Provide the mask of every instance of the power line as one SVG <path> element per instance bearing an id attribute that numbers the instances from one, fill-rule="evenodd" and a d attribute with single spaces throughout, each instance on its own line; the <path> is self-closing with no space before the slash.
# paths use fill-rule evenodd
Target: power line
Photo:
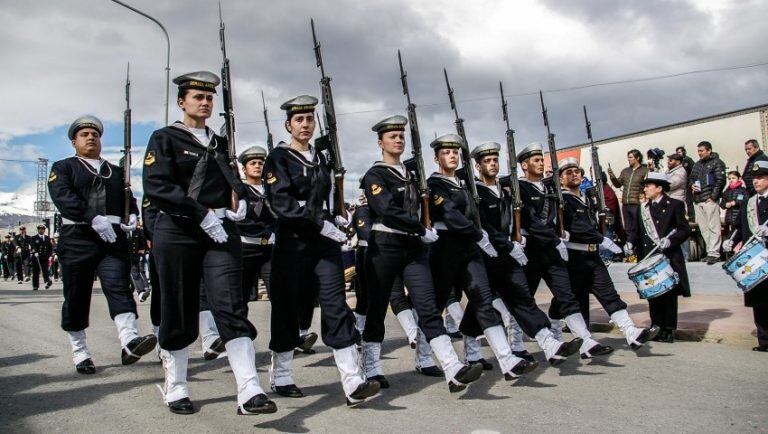
<path id="1" fill-rule="evenodd" d="M 30 160 L 12 159 L 8 159 L 0 158 L 0 161 L 16 162 L 33 163 L 38 163 L 38 160 Z"/>
<path id="2" fill-rule="evenodd" d="M 760 61 L 762 62 L 744 65 L 735 65 L 716 68 L 701 69 L 663 75 L 613 81 L 593 83 L 589 84 L 559 88 L 540 90 L 544 93 L 554 93 L 567 92 L 584 89 L 625 84 L 654 81 L 690 75 L 726 71 L 745 69 L 759 67 L 768 65 L 768 61 Z M 400 110 L 401 106 L 396 108 L 388 108 L 364 110 L 348 112 L 336 113 L 337 116 L 351 115 L 360 114 Z M 537 95 L 539 90 L 532 90 L 524 92 L 504 95 L 511 98 Z M 491 97 L 478 97 L 459 100 L 457 102 L 474 102 L 494 99 L 498 99 L 498 95 Z M 419 107 L 432 107 L 450 104 L 446 102 L 431 103 L 419 104 Z M 241 124 L 249 124 L 264 123 L 263 119 L 262 120 L 239 122 Z M 272 119 L 272 121 L 279 121 L 282 119 Z"/>

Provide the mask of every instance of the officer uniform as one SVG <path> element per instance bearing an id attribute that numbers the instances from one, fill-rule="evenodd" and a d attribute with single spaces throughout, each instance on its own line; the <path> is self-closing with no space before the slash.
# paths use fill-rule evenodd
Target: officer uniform
<path id="1" fill-rule="evenodd" d="M 451 392 L 463 390 L 469 382 L 475 381 L 482 374 L 482 368 L 461 364 L 443 325 L 438 306 L 429 264 L 427 243 L 435 241 L 435 231 L 422 226 L 419 214 L 419 198 L 414 177 L 406 169 L 404 165 L 392 165 L 378 161 L 365 174 L 362 182 L 369 207 L 372 230 L 369 236 L 365 270 L 368 278 L 369 302 L 363 339 L 363 359 L 366 377 L 384 379 L 380 358 L 381 345 L 385 331 L 384 322 L 393 287 L 398 278 L 406 285 L 417 316 L 419 327 L 440 363 Z M 404 131 L 407 121 L 405 117 L 397 115 L 381 120 L 371 129 L 380 136 L 391 131 Z M 413 317 L 413 313 L 400 311 L 397 315 Z"/>
<path id="2" fill-rule="evenodd" d="M 556 339 L 551 331 L 549 318 L 537 305 L 528 286 L 523 267 L 527 260 L 522 252 L 522 245 L 511 240 L 511 231 L 513 223 L 511 186 L 503 187 L 497 179 L 494 185 L 487 185 L 480 181 L 476 182 L 480 202 L 478 208 L 483 229 L 487 232 L 490 242 L 498 253 L 497 258 L 483 254 L 490 287 L 500 299 L 495 299 L 493 305 L 503 315 L 510 314 L 528 336 L 534 337 L 550 363 L 556 365 L 563 363 L 566 357 L 578 350 L 578 342 L 570 346 Z M 494 142 L 486 142 L 474 148 L 471 155 L 478 164 L 487 156 L 498 156 L 502 145 Z M 513 350 L 517 356 L 532 361 L 532 356 L 523 348 L 516 349 L 513 342 Z M 523 260 L 523 265 L 512 257 L 513 253 Z M 519 340 L 522 347 L 522 335 Z"/>
<path id="3" fill-rule="evenodd" d="M 589 325 L 589 294 L 592 293 L 611 318 L 611 321 L 619 327 L 632 349 L 639 349 L 643 344 L 657 335 L 659 331 L 658 325 L 647 329 L 637 328 L 626 310 L 627 306 L 617 293 L 606 266 L 599 253 L 601 247 L 620 253 L 621 249 L 611 240 L 605 237 L 599 230 L 595 206 L 586 195 L 573 193 L 563 187 L 564 209 L 564 228 L 571 235 L 566 243 L 569 258 L 568 270 L 572 288 L 581 308 L 581 314 Z M 559 174 L 570 168 L 579 168 L 577 158 L 568 158 L 559 162 Z"/>
<path id="4" fill-rule="evenodd" d="M 301 308 L 311 301 L 317 293 L 321 310 L 321 332 L 323 342 L 332 348 L 348 404 L 354 404 L 376 393 L 379 388 L 378 383 L 365 381 L 358 365 L 358 355 L 355 345 L 359 338 L 353 313 L 346 303 L 344 275 L 340 241 L 344 236 L 333 221 L 329 208 L 332 185 L 332 174 L 325 154 L 310 145 L 307 151 L 298 151 L 282 141 L 268 154 L 263 171 L 266 197 L 277 218 L 271 273 L 271 338 L 269 347 L 272 351 L 271 381 L 273 389 L 280 394 L 291 397 L 304 396 L 293 380 L 291 367 L 294 349 L 303 342 L 299 337 Z M 280 108 L 286 111 L 288 122 L 296 114 L 313 113 L 318 101 L 314 97 L 302 95 L 283 103 Z"/>
<path id="5" fill-rule="evenodd" d="M 160 319 L 159 340 L 166 378 L 164 398 L 171 411 L 188 414 L 194 411 L 188 394 L 186 376 L 189 345 L 197 339 L 199 328 L 200 291 L 204 291 L 214 320 L 228 354 L 228 359 L 237 383 L 238 414 L 274 413 L 277 408 L 260 387 L 255 366 L 255 349 L 252 341 L 256 336 L 256 329 L 247 318 L 246 300 L 242 296 L 241 243 L 235 221 L 243 218 L 246 204 L 244 199 L 238 200 L 236 212 L 228 209 L 233 190 L 238 198 L 245 198 L 244 186 L 229 164 L 227 139 L 217 135 L 209 128 L 191 129 L 180 121 L 154 132 L 150 138 L 144 159 L 143 182 L 145 196 L 159 212 L 152 229 L 154 262 L 157 268 L 162 315 Z M 215 74 L 205 71 L 184 74 L 174 79 L 182 96 L 190 90 L 213 92 L 220 81 Z"/>
<path id="6" fill-rule="evenodd" d="M 53 246 L 50 237 L 44 234 L 39 234 L 29 238 L 29 243 L 31 256 L 30 259 L 32 263 L 32 278 L 33 290 L 39 289 L 39 281 L 41 272 L 47 289 L 52 285 L 49 275 L 48 264 L 53 251 Z M 46 225 L 38 225 L 38 229 L 45 229 Z"/>
<path id="7" fill-rule="evenodd" d="M 22 225 L 19 229 L 21 233 L 16 235 L 13 237 L 14 249 L 14 259 L 15 267 L 18 283 L 20 284 L 25 280 L 29 280 L 30 276 L 29 261 L 30 254 L 29 237 L 26 233 L 26 228 Z"/>
<path id="8" fill-rule="evenodd" d="M 4 240 L 0 245 L 0 254 L 2 255 L 3 277 L 6 282 L 13 274 L 13 269 L 15 261 L 14 258 L 14 252 L 15 250 L 11 235 L 7 233 Z"/>
<path id="9" fill-rule="evenodd" d="M 537 367 L 537 363 L 521 359 L 513 354 L 497 311 L 492 307 L 492 294 L 483 259 L 483 250 L 492 255 L 496 254 L 485 231 L 474 224 L 477 206 L 464 184 L 459 178 L 433 173 L 427 181 L 431 193 L 430 212 L 439 237 L 430 250 L 430 264 L 437 294 L 437 302 L 440 309 L 446 307 L 451 291 L 464 290 L 468 298 L 467 308 L 460 325 L 461 332 L 470 338 L 485 336 L 498 361 L 505 379 L 510 380 Z M 461 149 L 464 153 L 466 145 L 459 135 L 447 134 L 435 139 L 430 145 L 436 153 L 443 149 Z"/>
<path id="10" fill-rule="evenodd" d="M 63 218 L 57 252 L 62 265 L 63 283 L 62 329 L 68 332 L 73 352 L 73 360 L 79 373 L 92 374 L 95 370 L 86 342 L 85 330 L 89 324 L 90 303 L 95 273 L 99 278 L 108 306 L 110 315 L 115 322 L 123 349 L 121 357 L 123 365 L 134 363 L 155 346 L 156 341 L 153 335 L 139 337 L 136 326 L 137 315 L 135 302 L 129 288 L 128 246 L 126 232 L 135 227 L 136 202 L 132 197 L 129 202 L 132 225 L 121 225 L 119 216 L 125 215 L 124 204 L 123 173 L 121 168 L 102 159 L 88 159 L 77 155 L 53 163 L 48 180 L 48 186 L 51 198 Z M 74 141 L 75 133 L 84 128 L 95 129 L 101 137 L 103 130 L 101 122 L 93 116 L 84 116 L 74 121 L 68 131 L 69 138 Z"/>
<path id="11" fill-rule="evenodd" d="M 523 204 L 521 219 L 522 232 L 527 238 L 525 253 L 529 261 L 525 268 L 525 272 L 529 288 L 534 296 L 542 279 L 546 282 L 556 302 L 552 303 L 549 310 L 549 316 L 553 319 L 552 326 L 557 337 L 561 334 L 560 320 L 564 319 L 572 333 L 583 341 L 579 350 L 583 358 L 610 353 L 613 349 L 608 346 L 603 346 L 593 339 L 582 316 L 579 305 L 572 290 L 566 263 L 568 256 L 564 241 L 557 234 L 557 199 L 551 177 L 540 181 L 532 181 L 526 178 L 520 178 L 520 193 Z M 530 157 L 543 155 L 543 149 L 540 143 L 534 142 L 524 147 L 517 155 L 518 163 L 525 163 Z"/>
<path id="12" fill-rule="evenodd" d="M 659 250 L 669 259 L 672 269 L 678 274 L 680 281 L 673 289 L 662 295 L 649 299 L 649 311 L 652 324 L 658 326 L 662 329 L 656 339 L 667 342 L 673 342 L 675 329 L 677 328 L 678 296 L 691 297 L 689 281 L 681 246 L 690 236 L 690 229 L 685 212 L 685 206 L 683 202 L 669 197 L 665 192 L 671 187 L 665 173 L 650 172 L 643 181 L 643 185 L 651 183 L 661 186 L 664 192 L 654 201 L 649 201 L 642 205 L 641 218 L 634 231 L 628 232 L 627 236 L 630 247 L 634 247 L 639 258 L 644 257 L 655 247 L 660 238 L 668 236 L 670 247 Z M 672 230 L 676 232 L 669 236 Z"/>

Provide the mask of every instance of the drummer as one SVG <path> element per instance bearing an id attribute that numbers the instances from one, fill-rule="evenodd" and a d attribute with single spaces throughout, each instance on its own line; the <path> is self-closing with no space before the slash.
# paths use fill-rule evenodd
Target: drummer
<path id="1" fill-rule="evenodd" d="M 734 245 L 745 242 L 754 236 L 764 243 L 768 237 L 768 199 L 768 161 L 758 161 L 752 167 L 753 183 L 756 194 L 749 198 L 746 207 L 741 207 L 735 228 L 727 240 L 723 242 L 723 251 L 728 252 L 733 250 Z M 757 332 L 758 346 L 754 347 L 752 351 L 768 352 L 768 281 L 764 281 L 745 293 L 745 305 L 752 308 Z"/>
<path id="2" fill-rule="evenodd" d="M 681 246 L 683 242 L 687 242 L 690 234 L 690 229 L 686 216 L 684 203 L 667 195 L 670 188 L 670 183 L 665 173 L 650 172 L 642 182 L 644 194 L 647 200 L 640 210 L 640 224 L 627 233 L 627 242 L 624 248 L 626 254 L 636 253 L 639 259 L 649 254 L 655 247 L 669 259 L 671 267 L 679 276 L 680 282 L 668 292 L 648 300 L 652 325 L 660 327 L 660 332 L 653 340 L 662 342 L 673 343 L 675 330 L 677 326 L 678 296 L 691 297 L 687 272 Z"/>

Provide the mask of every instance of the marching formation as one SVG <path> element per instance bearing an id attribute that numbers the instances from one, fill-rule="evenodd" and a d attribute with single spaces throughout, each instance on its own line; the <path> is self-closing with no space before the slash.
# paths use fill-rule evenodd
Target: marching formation
<path id="1" fill-rule="evenodd" d="M 456 132 L 443 134 L 429 144 L 438 172 L 426 174 L 417 120 L 400 57 L 401 80 L 407 101 L 407 116 L 391 115 L 372 126 L 372 137 L 382 154 L 360 180 L 360 207 L 350 216 L 344 202 L 344 170 L 337 132 L 332 92 L 312 23 L 326 133 L 316 139 L 318 98 L 304 94 L 282 103 L 288 139 L 273 145 L 270 132 L 267 149 L 255 145 L 236 155 L 229 65 L 225 50 L 222 77 L 204 70 L 175 77 L 181 120 L 153 132 L 143 157 L 143 198 L 140 208 L 130 190 L 130 107 L 126 108 L 125 164 L 118 166 L 101 159 L 102 122 L 90 115 L 76 119 L 68 131 L 76 155 L 54 163 L 48 181 L 51 198 L 63 217 L 56 253 L 62 266 L 63 289 L 62 327 L 68 334 L 77 373 L 94 374 L 97 370 L 86 341 L 94 273 L 98 276 L 117 330 L 123 365 L 132 364 L 156 348 L 164 370 L 163 401 L 174 414 L 190 414 L 196 412 L 187 381 L 189 346 L 201 337 L 205 360 L 226 356 L 235 378 L 237 414 L 275 413 L 278 407 L 261 386 L 265 380 L 274 394 L 292 399 L 305 396 L 293 375 L 294 349 L 309 351 L 319 336 L 309 330 L 316 303 L 320 309 L 320 339 L 331 348 L 346 404 L 355 406 L 390 386 L 381 354 L 387 308 L 391 307 L 415 352 L 416 370 L 427 376 L 444 377 L 450 393 L 461 392 L 494 366 L 482 357 L 479 338 L 488 341 L 504 381 L 512 381 L 542 366 L 523 346 L 524 334 L 536 341 L 549 365 L 555 367 L 577 353 L 583 360 L 610 354 L 615 349 L 599 342 L 589 332 L 589 295 L 593 294 L 634 351 L 675 331 L 678 296 L 690 294 L 681 245 L 690 234 L 683 203 L 668 196 L 669 179 L 652 171 L 643 181 L 645 204 L 623 250 L 656 262 L 640 261 L 629 274 L 650 307 L 652 324 L 644 329 L 633 322 L 600 257 L 601 248 L 618 254 L 623 251 L 605 232 L 606 207 L 601 188 L 581 189 L 586 173 L 575 159 L 558 160 L 542 96 L 547 146 L 532 142 L 517 151 L 501 88 L 502 112 L 507 128 L 505 145 L 489 141 L 470 148 L 445 71 L 450 102 L 456 118 Z M 140 335 L 136 305 L 130 287 L 132 262 L 131 233 L 136 232 L 139 218 L 150 247 L 151 315 L 152 333 Z M 768 204 L 768 164 L 756 164 L 753 181 L 758 194 L 740 214 L 740 227 L 723 246 L 767 236 Z M 271 307 L 269 379 L 260 379 L 255 365 L 257 330 L 248 318 L 248 302 L 255 299 L 255 283 L 265 281 Z M 355 311 L 347 305 L 342 247 L 352 232 L 357 236 Z M 219 135 L 206 125 L 214 111 L 214 95 L 222 84 L 226 134 Z M 444 310 L 455 321 L 464 342 L 464 355 L 457 354 L 443 319 Z M 533 297 L 543 279 L 554 297 L 546 314 Z M 763 307 L 766 289 L 760 286 L 747 296 L 762 320 L 768 315 Z M 42 234 L 27 254 L 48 261 L 50 240 Z M 498 157 L 507 156 L 507 174 L 502 177 Z M 593 144 L 593 176 L 601 171 Z M 545 176 L 545 150 L 550 158 L 551 176 Z M 413 158 L 403 159 L 409 138 Z M 575 336 L 565 342 L 563 324 Z M 12 251 L 3 244 L 4 259 Z"/>

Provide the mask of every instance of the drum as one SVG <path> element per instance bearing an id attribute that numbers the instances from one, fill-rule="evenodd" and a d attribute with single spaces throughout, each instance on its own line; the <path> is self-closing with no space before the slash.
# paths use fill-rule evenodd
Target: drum
<path id="1" fill-rule="evenodd" d="M 635 285 L 639 294 L 641 299 L 650 299 L 661 295 L 667 292 L 679 283 L 679 276 L 672 268 L 668 258 L 662 254 L 658 253 L 647 257 L 627 271 L 630 279 Z"/>
<path id="2" fill-rule="evenodd" d="M 734 279 L 740 289 L 746 293 L 768 278 L 768 250 L 759 239 L 753 238 L 744 245 L 742 249 L 723 265 L 725 272 Z"/>

